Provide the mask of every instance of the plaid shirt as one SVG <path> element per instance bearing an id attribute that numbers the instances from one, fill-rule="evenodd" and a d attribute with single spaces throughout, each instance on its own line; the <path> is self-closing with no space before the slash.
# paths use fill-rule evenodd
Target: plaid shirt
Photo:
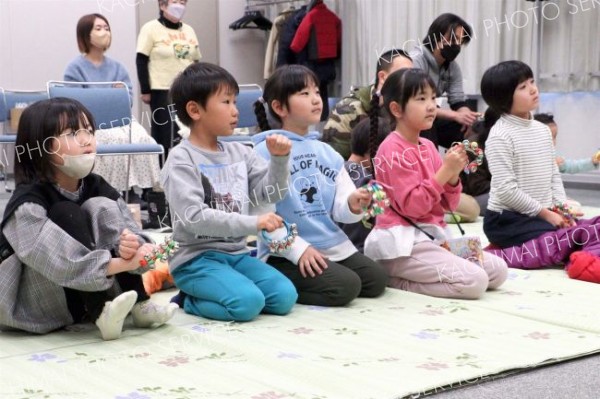
<path id="1" fill-rule="evenodd" d="M 37 333 L 45 333 L 73 323 L 72 317 L 68 309 L 63 287 L 84 291 L 98 291 L 111 290 L 114 295 L 118 294 L 119 289 L 112 276 L 107 276 L 107 269 L 112 256 L 110 251 L 118 248 L 119 236 L 123 229 L 127 228 L 140 237 L 140 241 L 151 241 L 143 236 L 133 220 L 125 202 L 120 197 L 116 202 L 105 197 L 95 197 L 86 201 L 82 206 L 90 216 L 90 227 L 95 244 L 95 249 L 90 250 L 72 237 L 50 220 L 43 206 L 29 202 L 20 205 L 6 223 L 3 232 L 15 252 L 0 265 L 0 329 L 17 329 Z"/>

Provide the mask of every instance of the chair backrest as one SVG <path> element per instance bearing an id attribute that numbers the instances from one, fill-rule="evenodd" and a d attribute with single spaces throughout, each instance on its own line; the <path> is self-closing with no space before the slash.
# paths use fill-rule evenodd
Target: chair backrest
<path id="1" fill-rule="evenodd" d="M 239 113 L 238 128 L 249 128 L 259 125 L 254 112 L 254 103 L 262 96 L 263 92 L 262 87 L 257 84 L 245 84 L 239 85 L 240 91 L 237 100 L 237 106 Z"/>
<path id="2" fill-rule="evenodd" d="M 30 105 L 35 102 L 49 98 L 48 97 L 47 92 L 38 90 L 13 90 L 0 88 L 0 122 L 4 122 L 5 127 L 4 131 L 8 131 L 8 122 L 10 121 L 11 117 L 10 111 L 18 104 L 25 104 Z"/>
<path id="3" fill-rule="evenodd" d="M 82 103 L 93 114 L 96 124 L 96 129 L 105 129 L 130 125 L 132 121 L 131 104 L 128 89 L 124 82 L 85 82 L 85 84 L 78 82 L 49 81 L 47 84 L 49 98 L 64 97 L 74 99 Z"/>

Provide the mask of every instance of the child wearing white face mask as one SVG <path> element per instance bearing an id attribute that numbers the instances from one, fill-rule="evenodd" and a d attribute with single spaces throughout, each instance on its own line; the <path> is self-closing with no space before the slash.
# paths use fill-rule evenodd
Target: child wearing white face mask
<path id="1" fill-rule="evenodd" d="M 176 305 L 160 306 L 148 301 L 140 274 L 140 260 L 154 249 L 149 239 L 141 234 L 120 194 L 99 176 L 92 173 L 96 147 L 93 116 L 79 102 L 63 97 L 38 102 L 28 107 L 21 116 L 15 150 L 15 176 L 17 188 L 6 206 L 0 238 L 0 329 L 16 329 L 36 333 L 46 333 L 74 323 L 95 322 L 105 340 L 119 339 L 125 317 L 131 312 L 135 327 L 148 328 L 155 324 L 163 324 L 174 315 Z"/>
<path id="2" fill-rule="evenodd" d="M 168 97 L 168 91 L 175 77 L 193 62 L 200 60 L 201 56 L 196 35 L 192 27 L 180 21 L 185 13 L 187 0 L 158 0 L 160 13 L 159 18 L 148 22 L 143 25 L 138 36 L 136 62 L 138 77 L 142 94 L 141 98 L 143 102 L 150 105 L 152 111 L 151 128 L 152 137 L 168 151 L 171 146 L 171 133 L 176 127 L 170 113 L 174 110 Z"/>

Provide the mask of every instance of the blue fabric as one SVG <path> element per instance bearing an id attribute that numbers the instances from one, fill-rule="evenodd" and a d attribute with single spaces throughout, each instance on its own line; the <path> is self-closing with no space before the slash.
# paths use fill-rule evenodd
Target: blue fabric
<path id="1" fill-rule="evenodd" d="M 103 63 L 97 66 L 95 65 L 82 55 L 80 55 L 73 60 L 65 69 L 64 76 L 64 81 L 81 82 L 100 82 L 121 81 L 126 84 L 129 94 L 130 100 L 132 103 L 133 95 L 132 90 L 133 86 L 126 68 L 119 62 L 105 56 Z"/>
<path id="2" fill-rule="evenodd" d="M 175 285 L 185 293 L 184 306 L 184 312 L 212 319 L 226 321 L 249 321 L 255 318 L 260 312 L 282 315 L 289 313 L 298 296 L 295 288 L 290 280 L 274 268 L 261 261 L 246 254 L 234 255 L 216 251 L 206 251 L 199 256 L 181 265 L 172 271 Z"/>
<path id="3" fill-rule="evenodd" d="M 318 133 L 312 132 L 302 136 L 283 130 L 272 130 L 252 136 L 256 144 L 255 150 L 266 159 L 271 159 L 264 140 L 267 136 L 275 133 L 284 135 L 292 141 L 292 147 L 289 159 L 289 168 L 290 172 L 289 191 L 283 200 L 279 201 L 276 206 L 276 212 L 288 222 L 297 224 L 299 235 L 317 249 L 325 249 L 333 247 L 349 239 L 331 217 L 336 193 L 336 181 L 339 174 L 344 168 L 344 160 L 331 146 L 318 140 Z M 268 252 L 265 246 L 259 243 L 259 258 Z"/>

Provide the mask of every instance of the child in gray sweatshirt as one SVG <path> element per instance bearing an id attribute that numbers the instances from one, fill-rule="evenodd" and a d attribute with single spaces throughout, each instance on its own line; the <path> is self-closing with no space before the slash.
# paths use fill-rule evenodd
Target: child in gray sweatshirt
<path id="1" fill-rule="evenodd" d="M 174 239 L 179 242 L 180 248 L 170 261 L 170 269 L 176 285 L 183 294 L 181 300 L 185 312 L 213 319 L 227 321 L 250 321 L 262 312 L 281 315 L 289 313 L 297 298 L 297 293 L 292 283 L 279 271 L 250 255 L 246 245 L 247 236 L 264 230 L 270 233 L 283 225 L 282 217 L 272 213 L 250 217 L 251 208 L 268 203 L 275 203 L 287 194 L 288 160 L 291 142 L 281 134 L 268 137 L 268 146 L 272 161 L 267 162 L 249 147 L 239 143 L 218 141 L 217 137 L 231 135 L 239 117 L 235 102 L 239 88 L 234 78 L 223 68 L 207 63 L 193 63 L 177 77 L 170 89 L 179 120 L 190 127 L 190 136 L 171 151 L 160 176 L 170 208 Z"/>

